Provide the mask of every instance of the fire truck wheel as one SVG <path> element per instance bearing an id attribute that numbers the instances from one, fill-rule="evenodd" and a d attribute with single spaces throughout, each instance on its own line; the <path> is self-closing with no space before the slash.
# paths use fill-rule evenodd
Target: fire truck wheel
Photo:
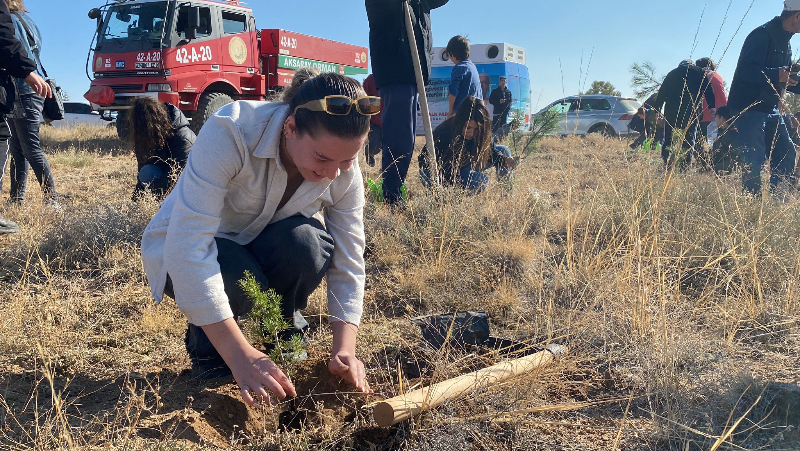
<path id="1" fill-rule="evenodd" d="M 123 110 L 119 110 L 117 114 L 116 123 L 116 128 L 119 139 L 127 141 L 129 134 L 129 125 L 127 117 L 127 112 Z"/>
<path id="2" fill-rule="evenodd" d="M 197 110 L 192 117 L 191 128 L 197 135 L 205 121 L 221 108 L 226 105 L 233 102 L 233 100 L 228 94 L 217 92 L 209 92 L 202 95 L 199 101 Z"/>

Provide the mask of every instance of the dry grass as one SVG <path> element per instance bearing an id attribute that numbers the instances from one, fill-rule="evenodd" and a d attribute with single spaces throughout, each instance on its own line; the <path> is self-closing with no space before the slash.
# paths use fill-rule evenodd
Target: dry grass
<path id="1" fill-rule="evenodd" d="M 309 360 L 297 370 L 298 404 L 306 416 L 302 430 L 279 432 L 279 413 L 288 407 L 248 409 L 238 400 L 235 384 L 204 385 L 189 377 L 182 342 L 185 320 L 171 301 L 153 306 L 138 257 L 139 235 L 158 206 L 153 202 L 131 203 L 135 161 L 108 129 L 82 129 L 74 131 L 48 130 L 43 134 L 59 192 L 67 195 L 60 209 L 47 208 L 35 186 L 30 187 L 27 204 L 1 212 L 22 225 L 22 234 L 0 238 L 0 446 L 4 449 L 201 449 L 525 450 L 540 449 L 797 449 L 800 445 L 800 326 L 800 256 L 800 197 L 788 193 L 781 202 L 741 196 L 736 181 L 692 172 L 664 177 L 657 155 L 625 155 L 625 143 L 596 137 L 545 140 L 540 150 L 522 161 L 512 190 L 496 183 L 476 197 L 453 190 L 430 193 L 421 187 L 412 166 L 409 209 L 398 214 L 370 203 L 366 210 L 368 278 L 360 350 L 377 397 L 362 397 L 328 377 L 324 365 L 331 334 L 322 326 L 313 334 Z M 458 310 L 487 310 L 494 334 L 538 345 L 554 341 L 570 345 L 570 354 L 555 366 L 443 406 L 414 420 L 383 431 L 372 424 L 368 405 L 374 400 L 496 362 L 498 357 L 455 348 L 436 353 L 424 347 L 410 317 Z M 324 322 L 324 297 L 319 289 L 306 312 L 314 323 Z M 376 178 L 376 169 L 364 167 L 365 175 Z"/>

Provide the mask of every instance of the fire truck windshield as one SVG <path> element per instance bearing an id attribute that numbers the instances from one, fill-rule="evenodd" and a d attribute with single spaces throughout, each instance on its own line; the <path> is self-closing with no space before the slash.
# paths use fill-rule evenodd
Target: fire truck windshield
<path id="1" fill-rule="evenodd" d="M 110 8 L 106 17 L 101 38 L 99 44 L 110 41 L 118 44 L 133 41 L 140 41 L 159 42 L 166 24 L 167 2 L 150 2 L 135 4 L 124 4 L 116 5 Z"/>

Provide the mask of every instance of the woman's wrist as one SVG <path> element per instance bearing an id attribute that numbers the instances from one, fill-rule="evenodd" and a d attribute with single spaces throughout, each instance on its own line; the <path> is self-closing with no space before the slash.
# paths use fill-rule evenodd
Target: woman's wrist
<path id="1" fill-rule="evenodd" d="M 235 359 L 237 354 L 241 354 L 246 349 L 251 346 L 236 322 L 233 318 L 229 318 L 220 322 L 203 326 L 201 326 L 204 331 L 215 348 L 227 363 L 231 358 Z"/>
<path id="2" fill-rule="evenodd" d="M 352 355 L 355 355 L 356 342 L 358 327 L 359 326 L 341 321 L 330 322 L 333 333 L 333 342 L 331 350 L 332 356 L 342 352 L 345 352 Z"/>

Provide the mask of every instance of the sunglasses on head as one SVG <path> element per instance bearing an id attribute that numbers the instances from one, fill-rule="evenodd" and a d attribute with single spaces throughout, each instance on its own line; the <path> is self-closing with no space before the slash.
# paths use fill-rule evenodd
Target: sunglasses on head
<path id="1" fill-rule="evenodd" d="M 358 113 L 365 116 L 372 116 L 381 113 L 381 101 L 380 97 L 372 96 L 365 96 L 354 99 L 343 95 L 330 95 L 323 98 L 310 101 L 296 107 L 294 113 L 299 109 L 307 109 L 311 111 L 323 111 L 329 114 L 339 116 L 349 115 L 354 104 Z"/>

